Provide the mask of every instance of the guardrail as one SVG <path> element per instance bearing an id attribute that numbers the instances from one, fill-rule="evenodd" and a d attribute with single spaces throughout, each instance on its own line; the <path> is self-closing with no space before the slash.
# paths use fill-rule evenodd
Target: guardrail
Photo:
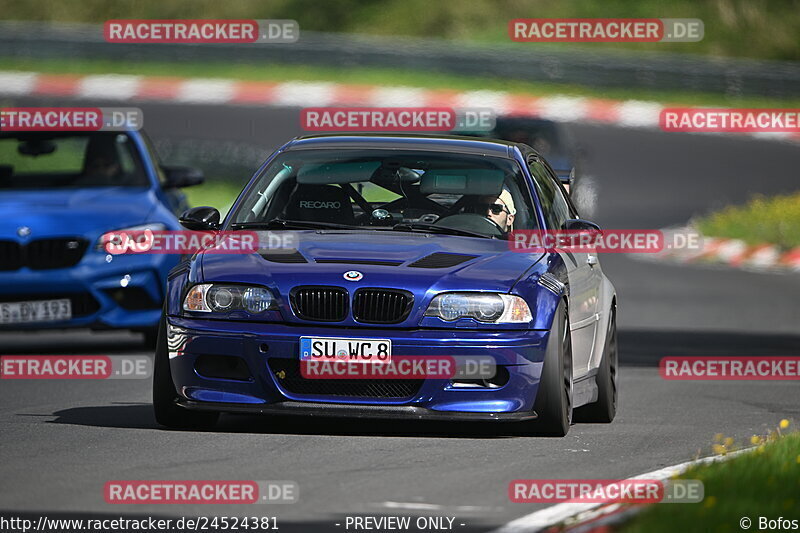
<path id="1" fill-rule="evenodd" d="M 217 61 L 259 64 L 281 63 L 344 67 L 392 67 L 418 71 L 422 77 L 429 70 L 470 76 L 558 83 L 595 87 L 615 87 L 676 90 L 716 93 L 734 96 L 762 96 L 780 98 L 800 97 L 800 62 L 762 61 L 735 59 L 716 59 L 703 56 L 685 56 L 672 54 L 587 52 L 585 46 L 580 52 L 537 47 L 530 43 L 491 47 L 429 39 L 385 38 L 301 31 L 300 41 L 290 44 L 119 44 L 104 42 L 101 26 L 11 22 L 1 22 L 0 27 L 0 56 L 26 58 L 85 58 L 130 61 Z"/>

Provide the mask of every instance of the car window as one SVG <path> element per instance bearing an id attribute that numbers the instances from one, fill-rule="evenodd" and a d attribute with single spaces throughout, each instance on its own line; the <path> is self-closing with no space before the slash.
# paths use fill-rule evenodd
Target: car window
<path id="1" fill-rule="evenodd" d="M 552 169 L 552 168 L 545 164 L 540 163 L 550 177 L 556 192 L 556 197 L 560 199 L 559 205 L 565 204 L 566 204 L 569 215 L 568 218 L 580 218 L 576 207 L 560 180 Z"/>
<path id="2" fill-rule="evenodd" d="M 515 161 L 505 158 L 447 152 L 368 149 L 356 150 L 292 150 L 279 155 L 262 173 L 251 187 L 231 220 L 235 224 L 258 223 L 275 219 L 342 224 L 370 229 L 401 223 L 445 224 L 470 231 L 481 226 L 480 218 L 494 219 L 490 211 L 499 209 L 511 217 L 501 230 L 536 229 L 536 221 L 521 169 Z"/>
<path id="3" fill-rule="evenodd" d="M 533 176 L 539 198 L 541 202 L 545 218 L 550 229 L 560 229 L 566 220 L 573 218 L 569 204 L 555 180 L 544 164 L 537 160 L 531 160 L 529 163 L 529 168 Z"/>
<path id="4" fill-rule="evenodd" d="M 151 139 L 142 131 L 140 131 L 140 135 L 147 149 L 150 153 L 157 179 L 162 188 L 167 182 L 166 175 L 162 169 L 160 157 Z"/>
<path id="5" fill-rule="evenodd" d="M 0 189 L 63 188 L 126 186 L 149 186 L 139 155 L 130 138 L 126 134 L 109 132 L 76 133 L 18 132 L 0 134 Z"/>

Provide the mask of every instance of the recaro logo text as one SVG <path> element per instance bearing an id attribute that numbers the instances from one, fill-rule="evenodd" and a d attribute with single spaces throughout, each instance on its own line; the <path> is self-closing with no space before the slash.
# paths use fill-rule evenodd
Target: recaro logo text
<path id="1" fill-rule="evenodd" d="M 336 209 L 340 208 L 341 204 L 339 201 L 321 202 L 323 201 L 300 201 L 299 204 L 300 208 L 315 209 Z"/>

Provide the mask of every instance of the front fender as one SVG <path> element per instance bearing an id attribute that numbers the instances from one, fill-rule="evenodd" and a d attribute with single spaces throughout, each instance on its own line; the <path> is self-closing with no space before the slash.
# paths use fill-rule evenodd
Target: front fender
<path id="1" fill-rule="evenodd" d="M 550 330 L 559 303 L 565 299 L 569 305 L 569 280 L 567 274 L 567 269 L 562 257 L 556 253 L 550 253 L 545 259 L 539 262 L 526 272 L 525 276 L 516 283 L 512 290 L 512 294 L 516 294 L 524 298 L 531 309 L 534 318 L 532 329 L 541 330 Z M 542 275 L 557 283 L 541 283 Z"/>

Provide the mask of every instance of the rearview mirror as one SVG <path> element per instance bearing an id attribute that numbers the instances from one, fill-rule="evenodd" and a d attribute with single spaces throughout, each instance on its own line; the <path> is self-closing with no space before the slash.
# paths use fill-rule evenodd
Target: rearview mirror
<path id="1" fill-rule="evenodd" d="M 36 157 L 42 155 L 52 154 L 56 149 L 56 145 L 54 142 L 47 140 L 29 140 L 31 141 L 26 141 L 19 144 L 17 149 L 19 154 L 29 156 Z"/>
<path id="2" fill-rule="evenodd" d="M 205 180 L 202 170 L 190 167 L 175 166 L 173 167 L 166 167 L 162 166 L 161 169 L 165 173 L 166 181 L 163 186 L 165 188 L 179 188 L 202 184 Z"/>
<path id="3" fill-rule="evenodd" d="M 190 230 L 202 231 L 215 230 L 219 228 L 220 216 L 219 211 L 215 208 L 206 206 L 192 208 L 184 212 L 179 219 L 181 225 Z"/>

